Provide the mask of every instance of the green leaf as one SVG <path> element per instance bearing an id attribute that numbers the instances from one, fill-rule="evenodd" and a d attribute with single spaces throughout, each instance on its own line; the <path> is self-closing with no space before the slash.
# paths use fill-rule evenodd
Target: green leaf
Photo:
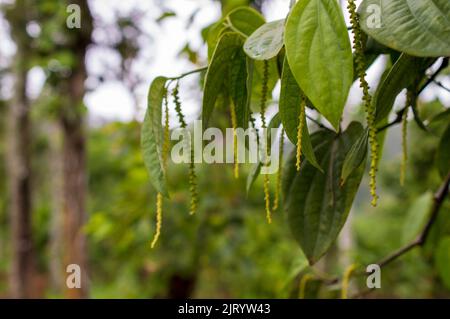
<path id="1" fill-rule="evenodd" d="M 345 184 L 341 187 L 340 180 L 343 164 L 346 155 L 363 131 L 363 127 L 358 123 L 354 122 L 349 125 L 346 131 L 339 135 L 322 132 L 318 135 L 313 135 L 312 138 L 315 151 L 325 172 L 321 173 L 307 161 L 303 163 L 299 172 L 294 171 L 292 176 L 285 176 L 284 180 L 287 184 L 284 189 L 289 193 L 286 197 L 285 208 L 288 214 L 288 220 L 293 234 L 311 264 L 317 262 L 327 251 L 334 242 L 345 223 L 363 175 L 364 169 L 363 164 L 349 176 Z M 292 167 L 287 167 L 287 171 L 292 171 Z"/>
<path id="2" fill-rule="evenodd" d="M 207 126 L 208 122 L 218 98 L 226 88 L 227 83 L 230 78 L 229 72 L 232 65 L 235 65 L 236 60 L 241 60 L 239 51 L 242 51 L 243 39 L 239 34 L 227 32 L 221 37 L 215 50 L 210 64 L 207 71 L 205 78 L 202 112 L 203 125 Z M 235 99 L 237 96 L 237 92 L 234 87 Z M 245 92 L 245 86 L 241 89 Z"/>
<path id="3" fill-rule="evenodd" d="M 303 0 L 297 2 L 290 14 L 286 25 L 285 36 L 286 53 L 293 75 L 308 98 L 321 114 L 338 130 L 341 117 L 353 79 L 353 62 L 352 51 L 346 25 L 340 6 L 336 0 Z"/>
<path id="4" fill-rule="evenodd" d="M 229 70 L 231 74 L 230 76 L 229 85 L 230 95 L 232 99 L 235 108 L 237 124 L 238 127 L 247 128 L 249 120 L 249 108 L 248 99 L 247 82 L 248 78 L 247 71 L 247 58 L 243 50 L 238 49 L 235 54 L 230 61 L 230 68 Z"/>
<path id="5" fill-rule="evenodd" d="M 209 27 L 206 37 L 206 41 L 208 45 L 208 56 L 210 60 L 220 38 L 225 32 L 236 32 L 245 37 L 249 36 L 258 28 L 265 23 L 264 17 L 260 13 L 253 9 L 248 7 L 238 7 L 230 12 L 229 14 Z"/>
<path id="6" fill-rule="evenodd" d="M 230 28 L 234 31 L 242 34 L 247 37 L 256 31 L 259 27 L 265 23 L 264 17 L 257 11 L 251 8 L 247 7 L 239 7 L 229 13 L 226 19 Z"/>
<path id="7" fill-rule="evenodd" d="M 441 138 L 439 144 L 437 152 L 436 157 L 437 166 L 441 175 L 444 179 L 450 171 L 450 125 L 448 125 Z"/>
<path id="8" fill-rule="evenodd" d="M 283 46 L 284 42 L 283 35 L 284 37 L 284 31 L 285 19 L 281 20 L 270 22 L 263 25 L 254 32 L 246 41 L 244 45 L 244 50 L 247 55 L 253 59 L 258 60 L 268 60 L 278 55 Z"/>
<path id="9" fill-rule="evenodd" d="M 142 148 L 144 161 L 150 176 L 150 180 L 152 184 L 158 192 L 166 196 L 168 196 L 165 174 L 162 161 L 162 145 L 163 141 L 162 134 L 162 103 L 166 90 L 165 85 L 168 79 L 164 77 L 157 77 L 151 84 L 148 95 L 148 105 L 141 132 L 141 146 Z"/>
<path id="10" fill-rule="evenodd" d="M 433 200 L 433 196 L 431 192 L 426 192 L 414 201 L 411 205 L 408 211 L 403 228 L 402 241 L 405 245 L 406 244 L 417 238 L 417 237 L 422 231 L 426 224 L 429 217 L 430 210 Z"/>
<path id="11" fill-rule="evenodd" d="M 261 166 L 261 162 L 257 162 L 259 163 L 254 163 L 251 168 L 249 175 L 247 176 L 246 191 L 247 195 L 248 195 L 253 185 L 257 179 L 260 174 Z"/>
<path id="12" fill-rule="evenodd" d="M 258 177 L 259 176 L 262 165 L 263 164 L 259 161 L 256 163 L 254 163 L 249 174 L 247 178 L 246 190 L 248 194 L 251 189 L 251 188 Z M 274 128 L 278 128 L 281 124 L 281 120 L 279 114 L 280 113 L 276 113 L 272 118 L 268 125 L 267 138 L 268 141 L 272 141 L 272 137 L 271 129 Z M 273 144 L 272 142 L 270 143 Z"/>
<path id="13" fill-rule="evenodd" d="M 426 69 L 433 63 L 434 59 L 428 59 L 413 57 L 403 53 L 384 78 L 378 87 L 373 100 L 376 111 L 376 124 L 388 116 L 394 104 L 396 98 L 402 90 L 408 87 L 416 81 L 418 77 L 421 77 Z"/>
<path id="14" fill-rule="evenodd" d="M 285 127 L 286 134 L 292 143 L 297 144 L 297 130 L 299 122 L 300 109 L 302 92 L 291 72 L 287 59 L 285 59 L 283 65 L 279 106 L 279 112 L 284 129 Z M 323 170 L 318 163 L 311 144 L 307 125 L 303 125 L 302 151 L 305 156 L 314 166 L 320 170 Z M 306 122 L 306 115 L 305 117 L 305 124 Z"/>
<path id="15" fill-rule="evenodd" d="M 427 1 L 419 0 L 364 0 L 359 9 L 361 20 L 361 26 L 364 31 L 379 42 L 390 48 L 407 53 L 414 56 L 431 57 L 450 56 L 450 2 L 447 0 L 431 0 Z"/>
<path id="16" fill-rule="evenodd" d="M 429 125 L 437 123 L 441 121 L 450 121 L 450 108 L 448 108 L 432 117 L 429 121 Z"/>
<path id="17" fill-rule="evenodd" d="M 354 170 L 358 169 L 365 160 L 367 156 L 368 140 L 368 129 L 365 129 L 350 150 L 346 156 L 343 166 L 341 177 L 341 185 L 345 184 L 347 179 L 354 171 Z"/>
<path id="18" fill-rule="evenodd" d="M 450 236 L 447 236 L 441 239 L 436 250 L 435 255 L 435 259 L 436 267 L 441 278 L 445 286 L 450 290 Z"/>
<path id="19" fill-rule="evenodd" d="M 156 19 L 156 22 L 159 23 L 166 19 L 171 17 L 175 17 L 176 15 L 176 13 L 172 11 L 166 11 L 168 12 L 164 12 L 160 17 Z"/>

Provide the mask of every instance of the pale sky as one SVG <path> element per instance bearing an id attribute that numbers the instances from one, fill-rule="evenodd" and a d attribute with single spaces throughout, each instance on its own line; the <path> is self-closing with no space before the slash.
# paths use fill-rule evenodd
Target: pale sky
<path id="1" fill-rule="evenodd" d="M 144 79 L 138 89 L 140 115 L 141 119 L 145 109 L 147 91 L 152 79 L 159 75 L 172 76 L 197 68 L 185 59 L 178 57 L 178 53 L 188 40 L 193 49 L 200 49 L 204 58 L 206 54 L 206 47 L 203 43 L 200 33 L 202 29 L 218 19 L 220 14 L 220 5 L 217 1 L 205 0 L 166 0 L 162 1 L 122 0 L 94 0 L 90 2 L 93 13 L 101 18 L 102 22 L 111 23 L 114 18 L 113 12 L 117 10 L 125 15 L 134 8 L 140 8 L 145 14 L 141 28 L 152 37 L 142 44 L 142 51 L 143 57 L 136 62 L 136 72 Z M 112 120 L 129 120 L 133 118 L 135 108 L 132 97 L 126 87 L 121 82 L 105 82 L 84 98 L 89 111 L 90 122 L 102 122 Z M 181 96 L 185 106 L 188 120 L 192 120 L 200 112 L 201 96 L 199 89 L 196 85 L 198 79 L 194 76 L 181 82 Z M 290 0 L 272 0 L 264 8 L 264 15 L 268 21 L 284 18 L 288 12 Z M 89 52 L 87 60 L 88 71 L 93 72 L 98 71 L 103 61 L 107 60 L 114 61 L 115 57 L 114 52 L 101 49 L 94 49 Z M 0 60 L 0 66 L 11 60 L 15 49 L 13 44 L 8 40 L 5 22 L 0 18 L 0 55 L 7 58 Z M 30 72 L 30 82 L 28 86 L 30 96 L 38 97 L 45 79 L 44 71 L 37 67 Z M 427 101 L 432 100 L 439 97 L 444 104 L 450 107 L 450 93 L 433 85 L 420 96 Z M 361 93 L 356 83 L 350 93 L 347 110 L 351 111 L 354 106 L 359 104 L 361 99 Z M 383 62 L 381 58 L 369 71 L 368 79 L 372 84 L 376 83 L 382 70 Z M 164 9 L 176 12 L 176 17 L 167 19 L 158 25 L 154 21 L 164 12 L 159 3 L 163 3 Z M 190 28 L 186 30 L 186 25 L 189 18 L 195 11 L 199 11 Z M 450 79 L 441 76 L 440 80 L 450 88 Z M 4 81 L 3 94 L 8 94 L 8 81 Z M 401 104 L 404 98 L 400 96 L 396 104 Z M 93 37 L 102 37 L 102 33 L 96 32 Z M 12 1 L 0 0 L 1 3 Z M 278 94 L 274 93 L 275 99 Z"/>

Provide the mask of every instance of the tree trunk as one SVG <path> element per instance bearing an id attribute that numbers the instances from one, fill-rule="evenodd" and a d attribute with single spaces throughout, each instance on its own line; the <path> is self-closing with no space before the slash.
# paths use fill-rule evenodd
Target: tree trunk
<path id="1" fill-rule="evenodd" d="M 87 2 L 84 0 L 72 1 L 81 7 L 81 29 L 71 29 L 66 31 L 71 40 L 70 48 L 76 59 L 76 64 L 68 81 L 68 96 L 67 103 L 63 106 L 60 118 L 63 140 L 62 168 L 63 172 L 63 196 L 62 200 L 63 210 L 63 223 L 65 239 L 64 255 L 64 262 L 66 267 L 71 264 L 77 264 L 81 270 L 81 288 L 66 288 L 66 294 L 67 298 L 87 298 L 89 294 L 86 239 L 83 229 L 86 218 L 86 202 L 87 184 L 86 161 L 86 140 L 85 135 L 83 98 L 85 94 L 85 86 L 86 74 L 85 59 L 87 48 L 91 42 L 92 24 L 92 17 Z"/>
<path id="2" fill-rule="evenodd" d="M 51 283 L 52 291 L 57 294 L 61 293 L 65 283 L 65 275 L 63 271 L 62 258 L 63 247 L 62 245 L 64 241 L 63 239 L 62 218 L 63 205 L 62 204 L 62 161 L 62 148 L 60 127 L 53 122 L 48 125 L 48 136 L 50 143 L 50 148 L 48 161 L 50 170 L 51 208 L 51 214 L 49 246 L 50 251 L 49 258 L 50 281 Z"/>
<path id="3" fill-rule="evenodd" d="M 30 147 L 31 140 L 29 112 L 29 101 L 26 94 L 26 86 L 28 70 L 28 37 L 25 30 L 27 21 L 23 13 L 23 1 L 18 0 L 14 8 L 8 12 L 8 19 L 11 26 L 12 36 L 15 41 L 17 48 L 14 68 L 15 82 L 13 99 L 9 107 L 8 126 L 7 132 L 8 136 L 7 167 L 9 194 L 9 205 L 11 229 L 11 250 L 12 256 L 10 274 L 10 293 L 12 298 L 27 298 L 36 297 L 33 293 L 33 283 L 35 271 L 34 248 L 32 234 L 31 215 L 32 211 L 31 202 L 31 180 Z"/>

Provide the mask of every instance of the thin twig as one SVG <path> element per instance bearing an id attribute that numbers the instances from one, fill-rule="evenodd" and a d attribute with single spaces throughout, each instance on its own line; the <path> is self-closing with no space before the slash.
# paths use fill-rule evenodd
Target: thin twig
<path id="1" fill-rule="evenodd" d="M 406 106 L 405 108 L 403 108 L 396 113 L 396 118 L 391 122 L 377 129 L 377 133 L 380 133 L 389 128 L 402 122 L 403 115 L 406 110 Z"/>
<path id="2" fill-rule="evenodd" d="M 442 183 L 442 184 L 434 195 L 433 200 L 433 205 L 431 209 L 429 219 L 423 230 L 417 238 L 411 242 L 390 254 L 377 263 L 381 269 L 397 259 L 413 249 L 414 247 L 424 246 L 428 238 L 433 225 L 437 219 L 440 209 L 448 194 L 450 181 L 450 171 Z M 317 278 L 322 281 L 326 285 L 333 285 L 337 284 L 342 280 L 338 277 L 330 277 L 323 275 L 317 275 Z M 358 298 L 366 295 L 375 289 L 368 289 L 360 292 L 353 296 L 353 298 Z M 354 273 L 355 276 L 362 276 L 366 274 L 366 272 L 361 270 Z"/>
<path id="3" fill-rule="evenodd" d="M 441 207 L 445 200 L 447 196 L 449 191 L 450 177 L 450 171 L 440 187 L 434 195 L 433 200 L 433 205 L 430 212 L 430 216 L 428 221 L 423 230 L 416 239 L 384 258 L 376 264 L 381 268 L 389 264 L 413 249 L 413 248 L 417 247 L 421 247 L 425 245 L 429 236 L 432 227 L 436 221 Z M 372 289 L 368 289 L 361 292 L 355 295 L 355 297 L 362 297 L 374 290 Z"/>
<path id="4" fill-rule="evenodd" d="M 316 119 L 307 114 L 306 113 L 306 118 L 307 118 L 318 126 L 318 127 L 323 128 L 328 128 Z"/>
<path id="5" fill-rule="evenodd" d="M 442 84 L 442 82 L 435 80 L 433 80 L 433 84 L 434 83 L 441 88 L 450 93 L 450 88 L 448 88 Z"/>
<path id="6" fill-rule="evenodd" d="M 435 80 L 439 73 L 448 67 L 449 63 L 449 59 L 447 58 L 446 57 L 441 65 L 428 79 L 425 83 L 420 89 L 417 94 L 417 98 L 419 96 L 430 83 L 434 83 L 440 86 L 450 92 L 450 89 L 449 89 L 444 86 L 439 82 Z M 377 133 L 380 133 L 389 128 L 398 124 L 402 122 L 403 113 L 404 113 L 409 106 L 408 106 L 404 108 L 403 108 L 396 113 L 396 118 L 391 122 L 379 128 L 378 127 Z"/>
<path id="7" fill-rule="evenodd" d="M 209 68 L 207 67 L 203 67 L 198 69 L 197 69 L 181 74 L 180 76 L 168 78 L 170 80 L 178 80 L 187 76 L 195 73 L 199 73 L 207 70 Z"/>

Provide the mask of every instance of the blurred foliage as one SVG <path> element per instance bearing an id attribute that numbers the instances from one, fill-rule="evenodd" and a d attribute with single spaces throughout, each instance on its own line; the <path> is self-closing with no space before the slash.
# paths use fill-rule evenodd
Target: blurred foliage
<path id="1" fill-rule="evenodd" d="M 187 165 L 171 165 L 169 169 L 171 200 L 164 200 L 162 235 L 156 249 L 150 250 L 150 244 L 155 226 L 155 193 L 150 185 L 140 150 L 140 124 L 136 122 L 123 123 L 115 122 L 89 127 L 88 138 L 89 200 L 89 219 L 85 229 L 89 237 L 90 275 L 93 297 L 101 298 L 202 297 L 265 298 L 298 297 L 300 279 L 306 274 L 328 273 L 340 276 L 350 261 L 369 265 L 403 245 L 405 236 L 410 237 L 424 212 L 417 203 L 418 198 L 421 203 L 439 186 L 441 179 L 434 163 L 439 140 L 448 122 L 448 118 L 433 123 L 430 134 L 420 130 L 414 122 L 410 123 L 410 151 L 405 188 L 398 185 L 401 158 L 400 129 L 396 128 L 389 132 L 385 147 L 396 152 L 385 152 L 380 171 L 380 206 L 375 209 L 370 207 L 368 189 L 362 186 L 351 213 L 350 230 L 351 244 L 348 252 L 338 245 L 314 270 L 308 267 L 300 250 L 289 233 L 284 214 L 276 211 L 273 225 L 268 225 L 265 218 L 262 179 L 258 179 L 251 193 L 246 197 L 245 185 L 249 167 L 242 167 L 240 179 L 234 180 L 231 165 L 197 165 L 199 180 L 200 206 L 195 216 L 188 216 L 189 199 Z M 53 168 L 49 127 L 65 97 L 54 89 L 64 91 L 63 80 L 74 65 L 73 54 L 60 48 L 64 45 L 60 32 L 66 7 L 55 0 L 38 1 L 40 15 L 35 18 L 46 23 L 41 25 L 41 35 L 33 39 L 31 45 L 35 53 L 30 64 L 42 67 L 46 75 L 47 85 L 33 106 L 33 204 L 33 228 L 37 249 L 39 272 L 49 278 L 51 211 L 52 194 L 49 177 Z M 370 297 L 450 297 L 448 253 L 450 230 L 450 204 L 447 199 L 426 247 L 418 248 L 382 270 L 382 288 Z M 5 162 L 6 142 L 5 137 L 7 102 L 0 100 L 0 219 L 0 297 L 6 295 L 9 245 Z M 306 286 L 306 297 L 336 297 L 339 287 L 323 286 L 319 280 L 310 280 Z M 429 121 L 445 107 L 438 101 L 418 106 L 423 120 Z M 222 11 L 226 13 L 243 4 L 261 5 L 262 1 L 222 0 Z M 114 48 L 130 59 L 135 57 L 134 45 L 118 44 Z M 186 43 L 182 55 L 197 63 L 198 55 Z M 364 289 L 365 278 L 352 281 L 354 290 Z M 168 11 L 162 14 L 160 20 L 178 18 Z M 46 295 L 53 297 L 61 297 L 50 290 L 47 278 Z M 349 254 L 345 263 L 342 256 Z"/>

